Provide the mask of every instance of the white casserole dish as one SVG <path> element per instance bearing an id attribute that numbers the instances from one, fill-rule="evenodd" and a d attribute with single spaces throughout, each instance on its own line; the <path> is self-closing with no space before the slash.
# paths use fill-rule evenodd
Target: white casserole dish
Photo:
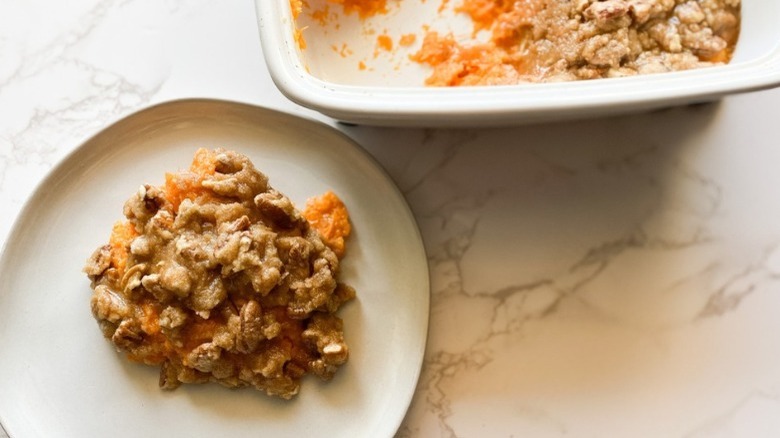
<path id="1" fill-rule="evenodd" d="M 421 41 L 420 29 L 427 24 L 433 29 L 451 31 L 457 35 L 471 32 L 471 25 L 468 20 L 449 11 L 438 14 L 439 0 L 391 0 L 388 14 L 376 16 L 362 22 L 353 14 L 330 19 L 328 25 L 312 22 L 302 13 L 298 26 L 305 26 L 306 49 L 299 48 L 294 35 L 295 24 L 288 0 L 256 0 L 262 48 L 271 75 L 278 88 L 291 100 L 341 121 L 361 124 L 395 126 L 471 126 L 504 125 L 572 118 L 583 118 L 685 104 L 712 101 L 729 94 L 771 88 L 780 84 L 780 3 L 776 0 L 743 0 L 740 38 L 731 63 L 727 65 L 679 72 L 574 82 L 474 87 L 439 88 L 425 87 L 423 82 L 428 70 L 408 60 L 408 54 L 416 50 Z M 396 42 L 403 33 L 418 33 L 417 43 L 411 47 L 376 55 L 376 34 L 387 32 Z M 368 68 L 360 70 L 357 63 L 367 59 Z M 332 5 L 329 12 L 340 15 L 340 7 Z"/>

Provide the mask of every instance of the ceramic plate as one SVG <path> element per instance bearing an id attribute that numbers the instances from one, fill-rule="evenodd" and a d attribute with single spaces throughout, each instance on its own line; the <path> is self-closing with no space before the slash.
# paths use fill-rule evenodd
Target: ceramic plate
<path id="1" fill-rule="evenodd" d="M 386 174 L 361 148 L 330 127 L 266 109 L 221 101 L 187 100 L 157 105 L 119 121 L 80 146 L 46 177 L 23 209 L 5 246 L 0 264 L 0 419 L 11 436 L 128 437 L 148 436 L 229 437 L 258 436 L 340 436 L 363 437 L 391 436 L 397 429 L 410 402 L 419 374 L 426 340 L 429 305 L 428 270 L 420 235 L 405 200 Z M 343 199 L 350 212 L 354 229 L 343 264 L 342 280 L 356 288 L 359 297 L 340 310 L 352 357 L 329 383 L 310 376 L 304 380 L 299 396 L 291 401 L 276 400 L 252 389 L 230 390 L 217 385 L 185 385 L 170 393 L 158 389 L 158 369 L 128 362 L 102 336 L 90 311 L 91 287 L 81 268 L 92 251 L 107 240 L 112 224 L 122 218 L 122 204 L 143 183 L 162 184 L 165 172 L 187 167 L 197 147 L 226 147 L 246 154 L 269 177 L 270 183 L 301 206 L 307 198 L 332 189 Z"/>

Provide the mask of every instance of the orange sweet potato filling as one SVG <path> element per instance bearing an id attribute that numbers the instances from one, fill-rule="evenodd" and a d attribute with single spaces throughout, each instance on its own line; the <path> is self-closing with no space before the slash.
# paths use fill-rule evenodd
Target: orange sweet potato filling
<path id="1" fill-rule="evenodd" d="M 118 221 L 113 227 L 109 240 L 111 265 L 116 268 L 120 276 L 124 273 L 127 262 L 130 243 L 139 234 L 135 228 L 131 223 L 124 221 Z"/>
<path id="2" fill-rule="evenodd" d="M 345 249 L 345 239 L 351 234 L 351 228 L 348 213 L 346 208 L 342 201 L 331 190 L 319 196 L 308 200 L 302 214 L 314 229 L 318 231 L 323 238 L 324 242 L 330 247 L 339 258 L 343 257 Z"/>
<path id="3" fill-rule="evenodd" d="M 173 206 L 174 212 L 178 212 L 179 206 L 184 199 L 188 199 L 193 200 L 198 197 L 208 194 L 210 192 L 203 189 L 201 185 L 206 176 L 213 175 L 216 171 L 216 152 L 202 148 L 196 151 L 190 168 L 190 172 L 166 173 L 165 178 L 165 197 Z"/>

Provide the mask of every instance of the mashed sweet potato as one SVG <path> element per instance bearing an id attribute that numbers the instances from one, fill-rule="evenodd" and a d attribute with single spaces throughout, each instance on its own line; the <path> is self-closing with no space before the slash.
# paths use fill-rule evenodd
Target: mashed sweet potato
<path id="1" fill-rule="evenodd" d="M 318 231 L 327 245 L 335 252 L 338 257 L 343 257 L 345 250 L 345 239 L 351 234 L 351 227 L 348 214 L 346 207 L 343 203 L 331 190 L 322 195 L 309 199 L 302 214 L 314 229 Z"/>

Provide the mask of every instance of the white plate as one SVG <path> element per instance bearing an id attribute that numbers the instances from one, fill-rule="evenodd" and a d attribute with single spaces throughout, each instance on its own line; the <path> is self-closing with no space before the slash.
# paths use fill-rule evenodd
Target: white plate
<path id="1" fill-rule="evenodd" d="M 261 108 L 219 101 L 187 100 L 158 105 L 121 120 L 89 140 L 53 169 L 22 210 L 0 260 L 0 419 L 11 437 L 74 437 L 171 436 L 204 437 L 279 436 L 336 436 L 367 437 L 390 436 L 398 429 L 413 394 L 419 374 L 427 335 L 429 288 L 427 264 L 419 232 L 407 204 L 388 176 L 362 149 L 340 133 L 324 125 Z M 343 265 L 343 280 L 357 289 L 358 298 L 340 310 L 352 356 L 330 383 L 307 377 L 296 400 L 282 402 L 251 389 L 231 390 L 215 385 L 185 385 L 170 393 L 158 389 L 158 369 L 128 362 L 102 336 L 89 310 L 90 286 L 81 269 L 88 255 L 108 238 L 112 224 L 121 217 L 123 203 L 143 183 L 162 184 L 164 172 L 188 167 L 196 147 L 231 147 L 249 156 L 258 168 L 269 176 L 271 184 L 300 205 L 309 197 L 333 188 L 349 208 L 354 230 Z"/>
<path id="2" fill-rule="evenodd" d="M 289 0 L 255 0 L 264 57 L 275 84 L 291 100 L 339 120 L 370 125 L 409 126 L 475 126 L 506 125 L 573 118 L 584 118 L 715 100 L 729 94 L 773 87 L 780 85 L 780 4 L 777 0 L 743 0 L 741 30 L 733 60 L 729 65 L 679 72 L 574 82 L 470 87 L 423 87 L 424 80 L 430 70 L 408 60 L 408 55 L 418 49 L 423 39 L 422 26 L 463 37 L 471 36 L 472 26 L 463 14 L 452 14 L 452 8 L 461 4 L 460 0 L 450 0 L 444 14 L 437 11 L 443 0 L 408 0 L 388 2 L 388 13 L 360 21 L 355 14 L 344 16 L 338 4 L 329 6 L 331 17 L 325 26 L 302 13 L 297 26 L 305 29 L 306 50 L 301 50 L 296 42 Z M 385 32 L 396 43 L 403 34 L 416 33 L 417 43 L 407 48 L 400 48 L 391 55 L 381 51 L 375 58 L 376 36 Z M 358 63 L 364 59 L 369 68 L 359 70 Z M 324 0 L 316 0 L 317 4 L 329 3 Z"/>

